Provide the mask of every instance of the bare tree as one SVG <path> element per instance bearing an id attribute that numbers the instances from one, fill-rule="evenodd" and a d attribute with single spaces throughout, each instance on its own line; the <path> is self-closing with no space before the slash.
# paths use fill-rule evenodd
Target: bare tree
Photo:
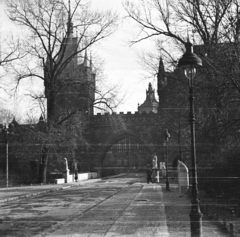
<path id="1" fill-rule="evenodd" d="M 56 105 L 61 93 L 63 89 L 73 94 L 72 88 L 74 88 L 75 82 L 81 74 L 77 66 L 80 62 L 84 64 L 86 58 L 84 54 L 88 48 L 109 36 L 113 33 L 116 28 L 118 18 L 116 14 L 109 11 L 101 12 L 91 10 L 90 2 L 79 0 L 74 1 L 72 7 L 69 0 L 67 5 L 65 0 L 32 0 L 28 1 L 20 0 L 7 0 L 7 11 L 10 19 L 21 26 L 25 29 L 22 41 L 22 46 L 27 55 L 24 62 L 21 61 L 19 65 L 15 65 L 14 72 L 17 76 L 17 82 L 27 78 L 34 80 L 42 80 L 45 87 L 45 94 L 39 97 L 46 97 L 47 101 L 47 113 L 46 126 L 44 129 L 45 136 L 41 139 L 42 143 L 43 182 L 46 182 L 46 173 L 50 144 L 55 140 L 57 131 L 66 131 L 62 127 L 65 122 L 71 120 L 75 120 L 74 117 L 85 112 L 83 107 L 80 112 L 77 108 L 72 108 L 59 114 Z M 86 90 L 90 90 L 95 93 L 95 83 L 86 81 L 81 84 Z M 77 122 L 73 125 L 85 127 Z M 83 144 L 85 137 L 81 136 Z M 73 81 L 68 79 L 73 77 Z M 105 99 L 104 103 L 108 103 Z M 68 98 L 70 100 L 72 96 Z"/>
<path id="2" fill-rule="evenodd" d="M 9 64 L 18 59 L 24 58 L 23 57 L 23 56 L 19 50 L 20 43 L 18 40 L 13 42 L 13 38 L 9 36 L 10 37 L 6 38 L 1 37 L 0 48 L 0 66 L 4 66 L 7 64 Z"/>
<path id="3" fill-rule="evenodd" d="M 239 4 L 237 0 L 228 0 L 222 1 L 210 0 L 206 1 L 190 0 L 184 0 L 176 1 L 167 0 L 163 1 L 159 0 L 141 0 L 136 4 L 129 1 L 125 1 L 124 6 L 128 17 L 133 20 L 138 24 L 140 30 L 139 33 L 139 38 L 132 42 L 137 42 L 155 36 L 161 36 L 174 39 L 182 43 L 184 43 L 192 30 L 196 37 L 197 43 L 210 44 L 225 41 L 222 37 L 222 32 L 229 27 L 230 21 L 234 21 L 237 15 Z"/>
<path id="4" fill-rule="evenodd" d="M 49 100 L 48 116 L 50 119 L 54 114 L 54 98 L 60 89 L 61 85 L 65 83 L 66 77 L 62 76 L 64 70 L 73 60 L 77 56 L 79 60 L 83 60 L 84 57 L 82 53 L 88 48 L 99 41 L 107 37 L 113 32 L 116 27 L 117 15 L 110 12 L 91 12 L 89 3 L 80 0 L 75 1 L 73 9 L 69 6 L 65 5 L 65 1 L 36 0 L 28 1 L 19 1 L 7 0 L 7 6 L 10 19 L 19 24 L 24 26 L 27 30 L 25 31 L 26 37 L 24 48 L 29 55 L 32 64 L 26 63 L 24 68 L 20 70 L 16 68 L 17 77 L 18 81 L 27 78 L 40 79 L 44 81 L 46 93 Z M 76 42 L 71 46 L 69 46 L 73 37 Z M 77 33 L 77 37 L 72 36 L 75 29 Z M 73 47 L 71 53 L 69 53 L 69 47 Z M 75 25 L 72 24 L 73 19 Z M 66 53 L 68 50 L 68 56 Z"/>
<path id="5" fill-rule="evenodd" d="M 238 0 L 226 0 L 222 1 L 210 0 L 205 1 L 191 0 L 179 0 L 173 1 L 167 0 L 163 1 L 159 0 L 141 0 L 136 3 L 132 1 L 125 1 L 124 6 L 128 18 L 134 21 L 137 25 L 139 30 L 137 38 L 133 39 L 132 43 L 137 43 L 143 40 L 150 39 L 157 39 L 158 47 L 157 55 L 145 57 L 145 61 L 151 68 L 151 72 L 156 73 L 157 63 L 153 63 L 153 58 L 159 58 L 159 53 L 169 65 L 176 67 L 180 54 L 173 54 L 173 49 L 180 49 L 181 55 L 184 49 L 183 44 L 189 39 L 195 44 L 194 51 L 202 58 L 204 67 L 200 71 L 199 76 L 195 83 L 196 103 L 198 120 L 196 128 L 199 135 L 199 141 L 206 145 L 205 148 L 211 156 L 211 160 L 217 160 L 225 154 L 233 150 L 233 146 L 228 146 L 230 140 L 236 149 L 239 141 L 238 132 L 240 113 L 235 109 L 239 107 L 239 88 L 240 66 L 239 68 L 240 48 L 239 44 L 240 34 L 240 5 Z M 172 106 L 182 106 L 175 100 L 171 100 Z M 180 82 L 181 75 L 178 72 L 176 79 Z M 184 92 L 180 91 L 181 98 L 185 97 Z M 181 87 L 186 90 L 186 86 L 182 82 Z"/>

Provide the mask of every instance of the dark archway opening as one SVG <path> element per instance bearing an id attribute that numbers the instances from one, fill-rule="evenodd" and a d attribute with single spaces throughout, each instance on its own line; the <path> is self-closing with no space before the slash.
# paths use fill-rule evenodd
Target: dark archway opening
<path id="1" fill-rule="evenodd" d="M 136 139 L 132 137 L 125 137 L 121 139 L 116 141 L 115 143 L 110 146 L 106 153 L 102 163 L 102 168 L 104 172 L 105 173 L 109 175 L 110 174 L 116 173 L 125 172 L 145 171 L 146 167 L 151 161 L 151 153 L 149 149 L 142 143 Z"/>

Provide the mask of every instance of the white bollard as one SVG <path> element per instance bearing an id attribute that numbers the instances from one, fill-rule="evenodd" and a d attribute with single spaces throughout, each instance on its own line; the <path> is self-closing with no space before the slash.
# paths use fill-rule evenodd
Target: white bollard
<path id="1" fill-rule="evenodd" d="M 156 183 L 159 183 L 159 171 L 156 172 L 156 178 L 155 176 Z"/>

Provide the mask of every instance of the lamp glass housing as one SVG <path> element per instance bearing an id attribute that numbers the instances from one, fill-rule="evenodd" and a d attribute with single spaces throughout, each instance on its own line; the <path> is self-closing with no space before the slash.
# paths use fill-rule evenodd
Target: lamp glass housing
<path id="1" fill-rule="evenodd" d="M 192 80 L 196 75 L 196 68 L 191 66 L 192 67 L 185 67 L 184 69 L 184 73 L 186 77 L 190 80 Z"/>

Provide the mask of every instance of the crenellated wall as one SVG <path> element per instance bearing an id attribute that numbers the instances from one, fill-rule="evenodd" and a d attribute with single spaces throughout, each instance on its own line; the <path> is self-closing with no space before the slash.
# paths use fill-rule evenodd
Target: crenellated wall
<path id="1" fill-rule="evenodd" d="M 108 113 L 102 114 L 98 113 L 97 115 L 94 115 L 91 121 L 93 123 L 97 125 L 105 124 L 113 120 L 114 119 L 120 119 L 124 121 L 125 123 L 130 124 L 136 124 L 136 123 L 140 124 L 144 124 L 155 123 L 159 117 L 159 115 L 155 113 L 152 112 L 148 113 L 145 112 L 141 113 L 137 112 L 133 113 L 129 112 L 125 113 L 122 112 L 118 113 L 114 113 L 110 114 Z M 111 124 L 110 122 L 109 126 Z"/>
<path id="2" fill-rule="evenodd" d="M 164 161 L 163 146 L 163 137 L 164 125 L 160 115 L 152 112 L 148 113 L 145 112 L 141 113 L 136 112 L 134 113 L 129 112 L 125 113 L 121 112 L 117 113 L 108 114 L 110 113 L 102 114 L 98 113 L 91 118 L 90 126 L 92 141 L 92 148 L 90 152 L 92 159 L 92 167 L 102 167 L 103 162 L 106 154 L 113 144 L 124 138 L 131 138 L 137 141 L 145 147 L 149 154 L 149 157 L 146 159 L 151 159 L 151 156 L 155 154 L 159 157 L 159 162 Z"/>

